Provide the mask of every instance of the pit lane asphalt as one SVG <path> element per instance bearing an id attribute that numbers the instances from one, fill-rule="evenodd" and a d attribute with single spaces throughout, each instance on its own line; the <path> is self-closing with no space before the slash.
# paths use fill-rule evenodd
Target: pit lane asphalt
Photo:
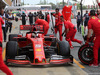
<path id="1" fill-rule="evenodd" d="M 15 75 L 23 75 L 21 74 L 28 75 L 34 75 L 32 74 L 36 75 L 40 75 L 38 74 L 45 75 L 89 75 L 87 74 L 92 75 L 100 75 L 99 69 L 100 71 L 100 65 L 99 68 L 94 68 L 90 67 L 87 65 L 82 64 L 78 58 L 78 55 L 77 55 L 79 47 L 80 47 L 80 45 L 76 43 L 73 43 L 74 48 L 75 49 L 71 50 L 71 54 L 73 55 L 76 61 L 73 65 L 60 65 L 56 66 L 58 65 L 54 66 L 28 66 L 30 65 L 24 66 L 19 65 L 9 66 L 9 67 L 12 71 L 14 74 Z M 21 21 L 15 22 L 14 20 L 13 25 L 12 34 L 20 33 L 19 32 L 19 26 L 21 23 Z M 83 40 L 82 37 L 82 35 L 78 33 L 77 33 L 75 37 L 76 38 L 82 40 Z M 5 47 L 6 43 L 3 43 L 3 49 L 5 49 Z M 74 20 L 71 21 L 75 24 L 76 24 L 76 21 Z M 1 72 L 0 73 L 0 74 L 1 75 L 6 75 Z M 49 33 L 51 33 L 51 30 L 49 30 Z M 3 56 L 5 54 L 3 50 Z M 22 32 L 25 34 L 25 33 L 23 30 Z M 51 24 L 50 22 L 50 26 L 51 28 Z M 9 34 L 10 33 L 6 34 L 9 35 Z M 82 68 L 83 65 L 84 68 Z M 28 20 L 27 23 L 28 25 Z M 65 40 L 64 38 L 63 40 Z M 64 28 L 63 29 L 64 31 Z"/>

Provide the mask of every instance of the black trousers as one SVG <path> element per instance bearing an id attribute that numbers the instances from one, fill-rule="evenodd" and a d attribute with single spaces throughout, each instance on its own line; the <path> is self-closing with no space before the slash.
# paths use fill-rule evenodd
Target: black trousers
<path id="1" fill-rule="evenodd" d="M 77 23 L 77 29 L 79 33 L 80 31 L 80 26 L 81 22 L 79 20 Z"/>
<path id="2" fill-rule="evenodd" d="M 33 21 L 31 20 L 29 20 L 30 25 L 33 25 Z"/>
<path id="3" fill-rule="evenodd" d="M 26 25 L 26 20 L 22 20 L 22 25 Z"/>
<path id="4" fill-rule="evenodd" d="M 8 28 L 10 33 L 11 33 L 12 27 L 12 23 L 8 22 L 8 25 L 6 27 L 6 33 L 8 32 Z"/>
<path id="5" fill-rule="evenodd" d="M 4 39 L 5 42 L 6 40 L 6 28 L 4 27 L 2 27 Z"/>

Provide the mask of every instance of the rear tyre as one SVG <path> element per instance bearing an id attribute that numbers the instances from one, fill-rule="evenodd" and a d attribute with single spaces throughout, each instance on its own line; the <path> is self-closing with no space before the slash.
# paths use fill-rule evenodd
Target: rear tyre
<path id="1" fill-rule="evenodd" d="M 84 45 L 81 47 L 80 48 L 78 52 L 78 56 L 81 62 L 84 64 L 88 65 L 92 63 L 93 61 L 93 48 L 89 47 L 88 47 L 85 45 Z"/>
<path id="2" fill-rule="evenodd" d="M 18 55 L 18 43 L 14 41 L 9 41 L 8 43 L 7 41 L 6 50 L 6 59 L 9 59 L 7 58 L 11 59 L 16 58 L 14 57 Z"/>
<path id="3" fill-rule="evenodd" d="M 57 54 L 59 55 L 66 56 L 70 56 L 70 47 L 68 42 L 66 41 L 59 41 L 57 44 Z"/>
<path id="4" fill-rule="evenodd" d="M 18 37 L 18 34 L 10 34 L 9 37 L 9 41 L 17 41 L 17 39 L 13 37 Z"/>

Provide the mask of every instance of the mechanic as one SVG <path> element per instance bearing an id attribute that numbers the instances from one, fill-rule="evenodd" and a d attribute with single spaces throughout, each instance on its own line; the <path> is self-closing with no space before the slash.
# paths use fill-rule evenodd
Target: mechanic
<path id="1" fill-rule="evenodd" d="M 36 22 L 35 23 L 39 25 L 44 25 L 44 35 L 46 35 L 47 34 L 49 29 L 49 25 L 48 22 L 42 19 L 39 19 L 39 16 L 37 14 L 36 18 Z"/>
<path id="2" fill-rule="evenodd" d="M 91 37 L 92 32 L 93 32 L 96 38 L 94 41 L 93 51 L 94 57 L 93 63 L 91 64 L 90 65 L 90 66 L 97 67 L 98 67 L 98 51 L 100 47 L 100 19 L 98 19 L 95 15 L 95 10 L 91 10 L 90 13 L 90 19 L 88 23 L 88 31 L 86 44 L 90 43 L 89 42 L 89 38 Z"/>
<path id="3" fill-rule="evenodd" d="M 84 19 L 83 17 L 84 23 L 84 33 L 85 35 L 86 28 L 88 24 L 89 19 L 89 15 L 87 9 L 85 14 L 84 15 Z"/>
<path id="4" fill-rule="evenodd" d="M 59 12 L 59 8 L 56 8 L 55 11 L 57 13 L 51 13 L 51 16 L 52 14 L 55 18 L 55 31 L 56 35 L 58 30 L 59 31 L 60 41 L 62 41 L 63 40 L 62 35 L 62 28 L 63 24 L 61 20 L 60 19 L 61 13 Z"/>
<path id="5" fill-rule="evenodd" d="M 50 22 L 50 17 L 49 12 L 46 12 L 45 15 L 45 19 L 49 24 Z"/>
<path id="6" fill-rule="evenodd" d="M 96 17 L 100 19 L 100 9 L 97 9 L 97 12 Z"/>
<path id="7" fill-rule="evenodd" d="M 71 41 L 76 42 L 82 45 L 82 41 L 75 39 L 74 38 L 77 31 L 75 27 L 70 21 L 66 21 L 63 17 L 62 15 L 60 18 L 64 23 L 65 29 L 65 30 L 62 35 L 65 33 L 66 39 L 65 37 L 66 41 L 68 41 L 71 49 L 73 49 L 73 47 Z"/>
<path id="8" fill-rule="evenodd" d="M 100 8 L 100 4 L 99 0 L 96 0 L 98 5 L 99 5 Z"/>
<path id="9" fill-rule="evenodd" d="M 2 58 L 2 39 L 3 41 L 2 34 L 2 27 L 1 29 L 2 26 L 1 25 L 5 24 L 4 23 L 3 19 L 0 17 L 0 70 L 1 70 L 8 75 L 13 75 L 13 74 L 9 69 L 4 63 L 3 59 Z"/>

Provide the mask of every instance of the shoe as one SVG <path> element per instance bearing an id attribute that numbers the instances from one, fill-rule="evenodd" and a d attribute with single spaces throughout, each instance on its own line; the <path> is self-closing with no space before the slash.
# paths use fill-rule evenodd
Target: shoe
<path id="1" fill-rule="evenodd" d="M 73 49 L 75 47 L 71 46 L 70 49 Z"/>
<path id="2" fill-rule="evenodd" d="M 94 67 L 98 67 L 98 65 L 90 64 L 89 65 L 89 66 Z"/>

